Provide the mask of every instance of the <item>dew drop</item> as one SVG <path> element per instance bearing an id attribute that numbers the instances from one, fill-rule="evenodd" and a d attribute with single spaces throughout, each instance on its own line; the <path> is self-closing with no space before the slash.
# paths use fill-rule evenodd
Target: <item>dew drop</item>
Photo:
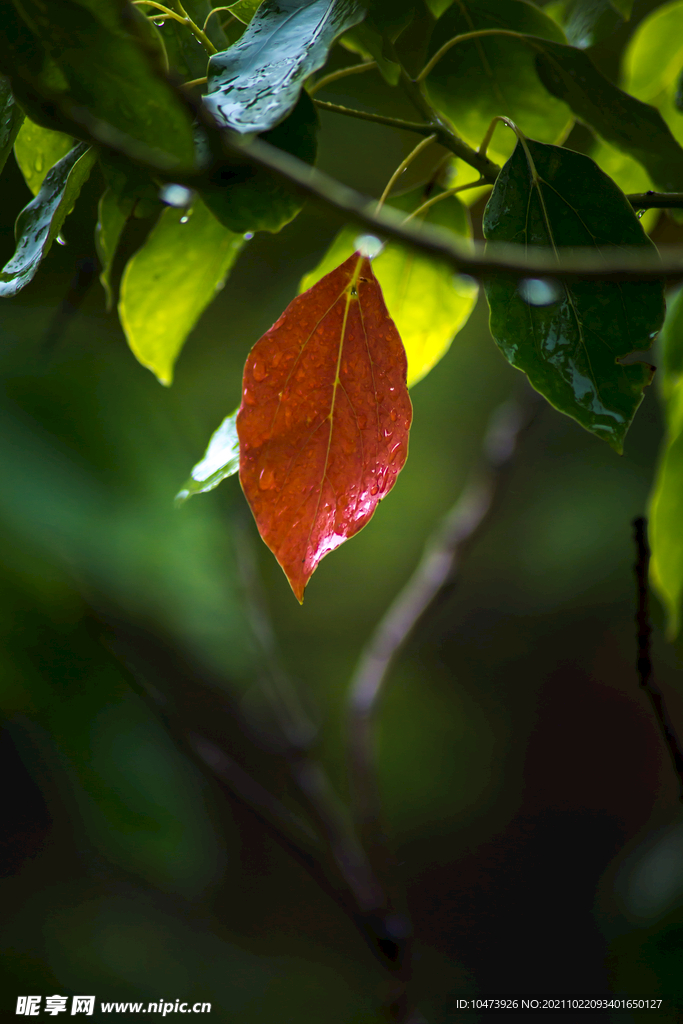
<path id="1" fill-rule="evenodd" d="M 384 243 L 374 235 L 365 234 L 357 237 L 354 241 L 354 248 L 363 256 L 371 259 L 378 255 L 384 247 Z"/>
<path id="2" fill-rule="evenodd" d="M 243 234 L 244 241 L 245 240 L 251 240 L 254 236 L 254 232 L 248 231 Z"/>
<path id="3" fill-rule="evenodd" d="M 44 163 L 42 156 L 40 155 L 35 158 L 34 167 L 35 171 L 39 173 L 43 171 Z"/>
<path id="4" fill-rule="evenodd" d="M 254 364 L 252 371 L 253 376 L 256 381 L 259 382 L 263 381 L 267 376 L 267 372 L 265 367 L 263 363 L 257 360 Z"/>
<path id="5" fill-rule="evenodd" d="M 57 236 L 56 240 L 58 244 L 62 246 L 66 246 L 67 245 L 67 241 L 66 240 L 60 232 Z"/>
<path id="6" fill-rule="evenodd" d="M 174 183 L 168 183 L 161 187 L 159 194 L 159 198 L 161 202 L 169 206 L 179 208 L 188 207 L 192 201 L 193 197 L 193 192 L 188 188 L 182 185 Z"/>
<path id="7" fill-rule="evenodd" d="M 558 301 L 561 297 L 562 291 L 560 285 L 551 280 L 536 278 L 528 278 L 520 281 L 518 288 L 518 292 L 521 298 L 530 305 L 539 307 L 551 305 Z"/>
<path id="8" fill-rule="evenodd" d="M 276 485 L 273 471 L 270 467 L 266 467 L 261 472 L 259 478 L 259 488 L 262 490 L 270 490 L 274 489 Z"/>
<path id="9" fill-rule="evenodd" d="M 191 210 L 185 214 L 181 217 L 179 223 L 181 224 L 185 224 L 189 221 L 191 214 Z"/>
<path id="10" fill-rule="evenodd" d="M 639 209 L 636 213 L 636 215 L 639 220 L 642 219 L 642 218 L 646 211 L 645 209 Z"/>
<path id="11" fill-rule="evenodd" d="M 373 484 L 370 489 L 369 491 L 370 495 L 374 496 L 378 493 L 379 489 L 377 485 L 378 484 Z"/>

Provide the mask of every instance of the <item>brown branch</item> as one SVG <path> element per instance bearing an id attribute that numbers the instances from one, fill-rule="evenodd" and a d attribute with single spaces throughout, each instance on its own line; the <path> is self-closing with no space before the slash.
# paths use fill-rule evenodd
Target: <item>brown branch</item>
<path id="1" fill-rule="evenodd" d="M 487 522 L 498 501 L 522 432 L 531 421 L 536 402 L 534 396 L 533 406 L 523 407 L 516 403 L 507 403 L 494 413 L 485 436 L 481 463 L 471 480 L 427 545 L 422 558 L 413 574 L 379 623 L 362 653 L 350 687 L 348 707 L 347 736 L 352 802 L 360 834 L 375 869 L 381 875 L 391 868 L 391 858 L 382 822 L 375 753 L 375 728 L 380 704 L 394 659 L 428 608 L 454 582 L 462 557 Z"/>
<path id="2" fill-rule="evenodd" d="M 641 516 L 633 520 L 634 541 L 636 548 L 636 561 L 634 566 L 637 588 L 637 608 L 635 617 L 637 628 L 637 660 L 636 667 L 640 687 L 646 692 L 651 703 L 661 735 L 666 745 L 679 785 L 679 800 L 683 803 L 683 749 L 668 711 L 664 697 L 653 676 L 651 650 L 651 626 L 649 612 L 649 589 L 648 584 L 650 553 L 647 535 L 647 519 Z"/>

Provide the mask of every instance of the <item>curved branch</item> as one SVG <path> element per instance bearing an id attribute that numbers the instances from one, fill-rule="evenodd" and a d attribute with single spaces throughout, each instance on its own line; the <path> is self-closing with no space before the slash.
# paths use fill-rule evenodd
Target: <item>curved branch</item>
<path id="1" fill-rule="evenodd" d="M 392 663 L 419 620 L 441 592 L 453 583 L 461 558 L 488 520 L 495 507 L 522 432 L 531 422 L 534 406 L 524 408 L 516 404 L 506 403 L 494 412 L 484 438 L 482 463 L 433 536 L 413 574 L 379 623 L 362 653 L 349 690 L 347 718 L 347 738 L 352 802 L 360 834 L 375 870 L 380 873 L 390 859 L 382 823 L 376 770 L 374 730 L 378 711 Z"/>

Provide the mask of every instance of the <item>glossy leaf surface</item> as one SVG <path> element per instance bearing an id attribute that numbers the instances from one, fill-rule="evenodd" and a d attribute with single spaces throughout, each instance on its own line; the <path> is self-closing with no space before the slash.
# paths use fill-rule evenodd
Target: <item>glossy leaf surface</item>
<path id="1" fill-rule="evenodd" d="M 277 232 L 298 214 L 303 204 L 303 200 L 283 186 L 276 176 L 269 171 L 236 161 L 232 166 L 224 166 L 220 173 L 213 178 L 212 185 L 202 189 L 204 201 L 219 221 L 234 232 L 254 232 L 258 230 Z M 311 164 L 315 162 L 317 148 L 318 116 L 313 103 L 307 93 L 302 92 L 294 109 L 284 121 L 262 136 L 263 140 Z"/>
<path id="2" fill-rule="evenodd" d="M 549 99 L 536 73 L 533 52 L 523 40 L 502 35 L 482 37 L 456 44 L 440 59 L 425 81 L 427 93 L 434 105 L 453 122 L 458 132 L 473 148 L 479 146 L 493 117 L 502 114 L 512 119 L 526 134 L 545 142 L 556 142 L 566 134 L 572 122 L 572 115 L 566 104 L 555 98 Z M 565 37 L 556 22 L 525 0 L 468 0 L 453 4 L 436 24 L 429 48 L 430 57 L 455 36 L 479 30 L 501 29 L 563 43 Z M 503 162 L 514 148 L 514 137 L 498 130 L 489 148 L 489 154 L 494 161 Z"/>
<path id="3" fill-rule="evenodd" d="M 536 64 L 540 78 L 551 93 L 566 102 L 578 119 L 585 122 L 605 141 L 640 162 L 649 174 L 656 187 L 664 191 L 678 191 L 683 185 L 683 150 L 658 110 L 621 90 L 601 74 L 584 51 L 550 42 L 540 43 L 532 39 L 529 44 L 537 50 Z"/>
<path id="4" fill-rule="evenodd" d="M 653 373 L 651 367 L 642 363 L 622 365 L 618 360 L 637 349 L 647 348 L 662 325 L 664 313 L 663 286 L 657 282 L 619 284 L 608 282 L 528 282 L 520 284 L 499 277 L 490 279 L 485 288 L 491 311 L 491 333 L 511 364 L 525 372 L 533 386 L 557 408 L 620 451 L 627 430 Z M 587 247 L 603 252 L 626 247 L 655 250 L 623 194 L 589 158 L 571 151 L 528 141 L 518 146 L 500 174 L 485 211 L 484 230 L 486 239 L 523 245 Z"/>
<path id="5" fill-rule="evenodd" d="M 651 566 L 652 582 L 668 613 L 668 632 L 671 640 L 680 632 L 683 607 L 683 335 L 683 289 L 679 289 L 669 306 L 661 338 L 662 363 L 660 384 L 665 400 L 666 433 L 651 498 L 649 514 L 652 555 Z"/>
<path id="6" fill-rule="evenodd" d="M 71 211 L 82 187 L 89 175 L 96 158 L 95 150 L 80 144 L 75 147 L 52 168 L 46 177 L 38 194 L 20 213 L 16 225 L 17 246 L 14 255 L 0 272 L 0 296 L 5 297 L 13 296 L 30 282 L 59 232 L 65 219 Z"/>
<path id="7" fill-rule="evenodd" d="M 254 345 L 245 365 L 242 403 L 236 420 L 240 444 L 240 480 L 261 535 L 283 569 L 298 600 L 302 602 L 305 586 L 322 558 L 360 530 L 372 516 L 379 501 L 388 493 L 405 461 L 412 411 L 406 384 L 406 358 L 397 330 L 388 314 L 368 259 L 355 254 L 304 294 L 296 297 L 271 329 Z"/>
<path id="8" fill-rule="evenodd" d="M 215 296 L 244 243 L 244 238 L 231 232 L 220 224 L 197 197 L 190 213 L 171 207 L 164 210 L 144 245 L 128 262 L 122 279 L 119 306 L 119 316 L 129 344 L 137 359 L 152 371 L 162 384 L 171 384 L 175 361 L 187 337 L 203 311 Z"/>
<path id="9" fill-rule="evenodd" d="M 124 0 L 50 0 L 49 4 L 36 0 L 17 0 L 16 6 L 34 38 L 33 53 L 23 55 L 29 67 L 33 62 L 37 71 L 45 54 L 52 58 L 67 84 L 66 100 L 81 106 L 106 129 L 107 124 L 126 136 L 156 150 L 178 165 L 191 167 L 193 160 L 193 144 L 190 118 L 163 77 L 164 69 L 152 45 L 144 16 Z"/>
<path id="10" fill-rule="evenodd" d="M 3 169 L 8 157 L 11 152 L 17 135 L 21 127 L 25 115 L 14 99 L 9 80 L 0 74 L 0 172 Z"/>
<path id="11" fill-rule="evenodd" d="M 49 170 L 64 156 L 69 152 L 73 145 L 73 140 L 70 136 L 44 128 L 25 118 L 15 142 L 14 151 L 17 162 L 28 187 L 35 196 L 38 192 Z"/>
<path id="12" fill-rule="evenodd" d="M 421 380 L 445 354 L 455 336 L 467 321 L 476 303 L 478 287 L 471 279 L 455 275 L 450 267 L 394 243 L 388 243 L 372 261 L 373 271 L 381 287 L 387 309 L 400 334 L 408 360 L 407 381 L 409 387 Z M 345 227 L 337 236 L 320 264 L 302 280 L 299 291 L 305 291 L 351 255 L 358 248 L 359 230 Z M 431 207 L 424 218 L 428 223 L 450 229 L 462 239 L 472 237 L 467 209 L 453 196 Z M 407 212 L 420 204 L 412 195 L 390 202 Z"/>
<path id="13" fill-rule="evenodd" d="M 219 123 L 240 132 L 262 132 L 271 129 L 295 106 L 305 79 L 325 63 L 330 46 L 338 36 L 361 20 L 365 11 L 358 0 L 264 0 L 244 34 L 232 47 L 211 57 L 209 62 L 207 92 L 204 101 Z"/>
<path id="14" fill-rule="evenodd" d="M 191 496 L 212 490 L 223 480 L 239 472 L 239 440 L 236 427 L 237 411 L 226 417 L 211 437 L 204 456 L 193 468 L 190 476 L 175 498 L 176 505 L 182 504 Z"/>

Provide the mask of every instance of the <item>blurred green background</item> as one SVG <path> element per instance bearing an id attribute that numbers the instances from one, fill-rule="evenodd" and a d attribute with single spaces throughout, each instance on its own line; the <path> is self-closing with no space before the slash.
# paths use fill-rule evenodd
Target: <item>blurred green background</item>
<path id="1" fill-rule="evenodd" d="M 240 563 L 247 548 L 256 560 L 284 662 L 320 732 L 317 750 L 341 794 L 345 789 L 343 715 L 349 677 L 374 624 L 413 568 L 430 531 L 461 491 L 474 465 L 490 413 L 523 385 L 490 340 L 482 303 L 441 364 L 413 390 L 414 419 L 409 460 L 394 490 L 361 535 L 323 561 L 300 608 L 275 561 L 258 539 L 235 477 L 177 510 L 172 500 L 217 425 L 238 403 L 245 354 L 292 298 L 302 275 L 316 264 L 338 226 L 311 206 L 277 236 L 256 235 L 185 347 L 172 389 L 164 389 L 132 357 L 95 277 L 77 309 L 83 283 L 94 275 L 92 230 L 101 183 L 94 174 L 35 282 L 0 309 L 1 577 L 3 756 L 2 1001 L 9 1019 L 19 994 L 92 993 L 103 999 L 211 1001 L 214 1019 L 242 1024 L 370 1024 L 379 1020 L 387 984 L 368 949 L 342 912 L 239 802 L 231 799 L 168 733 L 163 710 L 181 707 L 187 729 L 200 731 L 226 707 L 224 749 L 274 791 L 287 793 L 281 765 L 271 749 L 252 744 L 228 708 L 260 722 L 264 664 L 249 617 Z M 457 589 L 420 626 L 392 672 L 379 735 L 382 794 L 416 929 L 415 995 L 429 1024 L 461 1020 L 454 1001 L 465 994 L 619 994 L 683 998 L 683 829 L 675 779 L 635 673 L 632 518 L 645 510 L 662 428 L 655 386 L 648 393 L 621 457 L 547 407 L 524 438 L 500 511 L 465 562 Z M 415 140 L 388 129 L 323 113 L 320 167 L 375 196 Z M 662 640 L 660 611 L 655 607 L 655 672 L 683 729 L 683 689 L 676 650 Z M 412 116 L 380 81 L 366 75 L 341 81 L 334 100 Z M 30 195 L 12 159 L 3 177 L 1 256 L 11 255 L 13 219 Z M 142 677 L 161 698 L 159 714 L 139 694 Z M 141 242 L 134 229 L 126 239 L 121 261 Z"/>

